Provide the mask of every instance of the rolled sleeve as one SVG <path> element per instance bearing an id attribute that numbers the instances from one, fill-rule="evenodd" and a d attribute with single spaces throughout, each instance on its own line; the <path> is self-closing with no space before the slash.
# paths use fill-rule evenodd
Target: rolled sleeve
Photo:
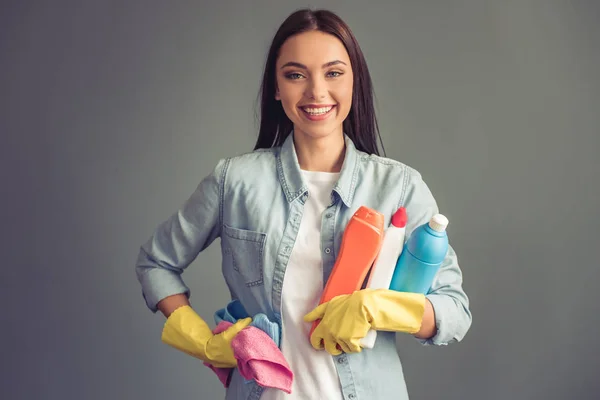
<path id="1" fill-rule="evenodd" d="M 222 198 L 222 189 L 223 176 L 226 171 L 227 164 L 226 160 L 221 160 L 210 174 L 201 181 L 193 193 L 176 213 L 159 225 L 153 234 L 141 247 L 135 265 L 136 275 L 141 286 L 142 294 L 147 306 L 153 312 L 157 312 L 157 303 L 166 297 L 177 294 L 184 294 L 190 297 L 190 289 L 184 282 L 181 276 L 185 269 L 194 261 L 198 254 L 211 244 L 220 234 L 220 214 Z"/>
<path id="2" fill-rule="evenodd" d="M 436 331 L 435 335 L 428 339 L 415 338 L 423 345 L 445 345 L 462 340 L 471 326 L 472 316 L 469 307 L 469 300 L 462 286 L 463 279 L 456 252 L 450 244 L 448 252 L 434 279 L 430 289 L 426 296 L 431 303 L 435 313 Z M 415 170 L 409 168 L 409 179 L 405 196 L 402 202 L 407 211 L 408 219 L 406 237 L 408 238 L 414 229 L 428 222 L 433 216 L 439 212 L 437 204 L 429 188 L 422 178 L 421 174 Z"/>
<path id="3" fill-rule="evenodd" d="M 448 254 L 436 276 L 429 292 L 426 296 L 432 304 L 434 311 L 437 330 L 436 334 L 432 338 L 426 339 L 417 339 L 422 345 L 445 345 L 462 340 L 471 326 L 472 317 L 469 308 L 469 300 L 465 292 L 462 287 L 462 274 L 457 262 L 457 257 L 455 252 L 450 245 Z"/>

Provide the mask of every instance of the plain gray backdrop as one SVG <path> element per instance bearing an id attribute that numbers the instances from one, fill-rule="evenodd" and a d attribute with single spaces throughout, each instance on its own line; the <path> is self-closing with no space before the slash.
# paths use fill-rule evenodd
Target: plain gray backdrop
<path id="1" fill-rule="evenodd" d="M 380 126 L 388 157 L 403 161 L 421 172 L 449 220 L 450 239 L 457 251 L 473 313 L 473 325 L 463 342 L 446 347 L 423 347 L 410 337 L 399 336 L 398 345 L 412 399 L 598 399 L 600 364 L 599 272 L 600 94 L 600 4 L 595 1 L 486 1 L 480 0 L 265 2 L 135 1 L 3 2 L 0 11 L 0 150 L 2 185 L 1 351 L 0 397 L 7 400 L 220 399 L 225 393 L 216 377 L 202 363 L 159 342 L 164 317 L 146 309 L 133 268 L 138 249 L 158 224 L 178 208 L 220 158 L 252 150 L 257 133 L 256 102 L 265 54 L 275 30 L 288 14 L 302 6 L 325 7 L 337 12 L 352 28 L 366 56 L 374 82 Z M 192 305 L 212 324 L 212 313 L 229 299 L 221 276 L 218 240 L 191 265 L 183 277 L 192 289 Z"/>

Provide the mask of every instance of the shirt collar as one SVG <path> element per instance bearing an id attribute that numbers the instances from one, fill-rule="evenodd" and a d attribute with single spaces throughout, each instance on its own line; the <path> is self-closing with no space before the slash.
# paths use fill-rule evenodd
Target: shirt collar
<path id="1" fill-rule="evenodd" d="M 288 136 L 282 145 L 277 156 L 277 167 L 278 175 L 288 202 L 292 202 L 300 196 L 307 192 L 307 186 L 303 180 L 293 140 L 293 131 Z M 345 155 L 339 178 L 334 186 L 333 191 L 337 193 L 347 207 L 351 206 L 356 184 L 357 173 L 359 164 L 358 162 L 359 156 L 358 151 L 350 138 L 344 133 L 345 147 Z"/>

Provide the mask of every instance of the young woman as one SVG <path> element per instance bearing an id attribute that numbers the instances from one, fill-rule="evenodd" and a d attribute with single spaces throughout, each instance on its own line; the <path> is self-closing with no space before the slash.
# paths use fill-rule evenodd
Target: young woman
<path id="1" fill-rule="evenodd" d="M 408 395 L 395 342 L 396 332 L 414 335 L 422 344 L 444 345 L 463 339 L 472 321 L 455 252 L 451 247 L 427 296 L 384 290 L 362 290 L 333 300 L 317 308 L 321 293 L 335 262 L 345 226 L 358 208 L 364 205 L 383 213 L 388 225 L 392 214 L 402 205 L 408 213 L 407 238 L 415 227 L 425 223 L 438 211 L 435 199 L 417 171 L 403 163 L 379 156 L 377 124 L 373 104 L 371 80 L 363 54 L 348 26 L 332 12 L 300 10 L 290 15 L 276 33 L 268 55 L 262 85 L 262 111 L 259 135 L 255 151 L 221 160 L 180 209 L 158 227 L 155 233 L 141 248 L 136 270 L 147 306 L 154 312 L 159 310 L 167 317 L 161 340 L 216 367 L 236 367 L 230 341 L 252 321 L 252 317 L 241 319 L 221 334 L 213 334 L 207 323 L 193 310 L 189 302 L 190 291 L 181 278 L 182 271 L 219 236 L 223 255 L 222 273 L 234 299 L 239 299 L 250 316 L 262 313 L 280 326 L 281 349 L 295 376 L 291 393 L 247 383 L 234 368 L 226 394 L 226 399 L 408 399 Z M 347 329 L 365 334 L 371 328 L 380 330 L 373 349 L 361 349 L 358 337 L 349 337 Z M 310 322 L 320 318 L 319 330 L 309 339 Z"/>

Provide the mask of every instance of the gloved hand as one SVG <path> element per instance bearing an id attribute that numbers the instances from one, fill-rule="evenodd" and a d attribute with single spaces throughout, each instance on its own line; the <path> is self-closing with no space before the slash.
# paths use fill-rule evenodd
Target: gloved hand
<path id="1" fill-rule="evenodd" d="M 177 349 L 202 360 L 218 368 L 228 368 L 237 366 L 237 362 L 233 354 L 230 343 L 237 334 L 251 323 L 252 318 L 247 318 L 241 319 L 224 331 L 215 335 L 206 323 L 188 304 L 178 308 L 170 314 L 166 321 L 163 329 L 161 338 L 163 342 Z"/>
<path id="2" fill-rule="evenodd" d="M 385 289 L 365 289 L 356 291 L 351 294 L 338 296 L 318 306 L 304 317 L 305 322 L 312 322 L 321 319 L 309 340 L 315 349 L 324 349 L 333 356 L 341 354 L 340 347 L 345 353 L 358 352 L 362 350 L 360 343 L 370 329 L 389 331 L 402 332 L 413 334 L 419 331 L 425 310 L 425 295 L 417 293 L 408 293 Z"/>

